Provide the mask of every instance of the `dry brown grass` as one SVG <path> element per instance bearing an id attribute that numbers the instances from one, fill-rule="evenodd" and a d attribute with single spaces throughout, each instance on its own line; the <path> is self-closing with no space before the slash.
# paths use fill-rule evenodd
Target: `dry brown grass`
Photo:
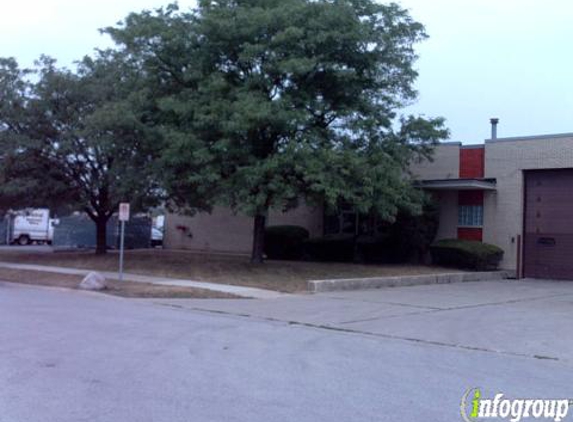
<path id="1" fill-rule="evenodd" d="M 247 257 L 239 256 L 208 255 L 181 251 L 171 251 L 156 249 L 151 250 L 127 251 L 125 262 L 125 271 L 134 274 L 151 275 L 262 288 L 289 293 L 307 291 L 307 280 L 429 274 L 443 272 L 454 272 L 457 270 L 415 265 L 363 265 L 344 263 L 326 263 L 283 261 L 268 261 L 262 265 L 252 265 Z M 118 256 L 116 252 L 111 252 L 104 256 L 97 256 L 91 252 L 24 253 L 0 252 L 0 261 L 58 266 L 105 271 L 116 271 L 118 266 Z"/>
<path id="2" fill-rule="evenodd" d="M 108 289 L 101 291 L 101 293 L 130 298 L 237 298 L 236 296 L 224 293 L 215 292 L 208 290 L 184 287 L 156 285 L 133 282 L 120 282 L 116 280 L 108 280 Z M 0 281 L 13 282 L 22 284 L 37 285 L 75 289 L 82 280 L 81 276 L 61 274 L 46 272 L 6 269 L 0 268 Z"/>

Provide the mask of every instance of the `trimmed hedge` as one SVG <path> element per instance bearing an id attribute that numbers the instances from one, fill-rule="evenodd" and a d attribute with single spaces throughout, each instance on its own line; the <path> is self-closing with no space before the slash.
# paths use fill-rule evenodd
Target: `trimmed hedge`
<path id="1" fill-rule="evenodd" d="M 504 251 L 500 248 L 494 245 L 475 241 L 452 239 L 445 239 L 433 243 L 430 247 L 430 251 L 433 263 L 437 265 L 449 266 L 458 268 L 485 271 L 496 270 L 499 266 L 499 264 L 503 257 Z"/>
<path id="2" fill-rule="evenodd" d="M 304 240 L 309 239 L 309 231 L 303 227 L 291 225 L 283 225 L 281 226 L 271 226 L 266 228 L 265 232 L 264 251 L 269 259 L 288 260 L 296 260 L 302 258 L 303 244 Z"/>

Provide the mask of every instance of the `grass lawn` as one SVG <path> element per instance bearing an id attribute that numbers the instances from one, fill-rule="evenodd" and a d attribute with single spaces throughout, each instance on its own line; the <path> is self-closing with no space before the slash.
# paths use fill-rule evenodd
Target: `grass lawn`
<path id="1" fill-rule="evenodd" d="M 362 265 L 346 263 L 328 263 L 281 261 L 268 261 L 262 265 L 252 265 L 247 257 L 200 254 L 182 251 L 172 251 L 157 249 L 128 251 L 125 258 L 125 271 L 133 274 L 151 275 L 254 287 L 290 293 L 307 291 L 307 280 L 426 274 L 445 272 L 456 272 L 456 270 L 416 265 Z M 4 251 L 0 253 L 0 261 L 58 266 L 105 271 L 116 271 L 118 267 L 118 252 L 111 252 L 103 256 L 97 256 L 92 252 L 72 252 L 38 253 Z"/>
<path id="2" fill-rule="evenodd" d="M 151 285 L 151 284 L 132 282 L 120 282 L 116 280 L 108 280 L 108 289 L 101 291 L 102 293 L 131 298 L 238 298 L 233 295 L 208 290 L 184 287 Z M 69 275 L 44 272 L 4 269 L 0 267 L 0 281 L 65 288 L 76 289 L 82 278 L 81 276 Z"/>

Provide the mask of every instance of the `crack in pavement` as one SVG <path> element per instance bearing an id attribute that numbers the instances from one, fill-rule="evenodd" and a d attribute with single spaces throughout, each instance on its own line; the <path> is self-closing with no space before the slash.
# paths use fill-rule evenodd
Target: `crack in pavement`
<path id="1" fill-rule="evenodd" d="M 499 306 L 503 305 L 520 303 L 531 302 L 542 300 L 555 298 L 559 298 L 565 296 L 573 296 L 573 293 L 565 293 L 563 294 L 558 294 L 528 298 L 517 299 L 513 299 L 504 301 L 487 303 L 478 304 L 472 305 L 466 305 L 454 307 L 446 308 L 441 308 L 437 311 L 444 311 L 457 310 L 477 308 L 484 307 L 495 306 Z"/>
<path id="2" fill-rule="evenodd" d="M 388 304 L 398 306 L 413 308 L 421 309 L 436 310 L 440 310 L 443 308 L 418 305 L 409 304 L 405 303 L 374 300 L 357 299 L 337 297 L 327 296 L 323 296 L 330 299 L 335 300 L 366 303 L 373 304 Z"/>
<path id="3" fill-rule="evenodd" d="M 385 320 L 403 317 L 423 315 L 451 311 L 471 309 L 475 309 L 484 307 L 508 305 L 512 304 L 530 302 L 554 298 L 559 298 L 565 296 L 572 296 L 573 294 L 565 293 L 567 294 L 563 294 L 546 296 L 531 298 L 517 299 L 499 302 L 486 303 L 473 305 L 468 305 L 446 308 L 436 308 L 425 311 L 413 313 L 389 315 L 380 317 L 354 321 L 342 322 L 340 324 L 348 324 L 373 321 L 378 319 L 381 320 Z M 386 302 L 378 302 L 379 303 L 390 304 Z"/>
<path id="4" fill-rule="evenodd" d="M 426 309 L 428 311 L 409 314 L 395 315 L 387 317 L 390 318 L 397 316 L 423 314 L 428 313 L 448 311 L 468 309 L 492 306 L 498 306 L 526 302 L 530 302 L 567 296 L 573 296 L 573 293 L 564 293 L 562 294 L 558 294 L 528 298 L 505 300 L 507 301 L 491 302 L 449 307 L 441 308 L 443 307 L 429 307 L 418 305 L 413 305 L 396 302 L 380 301 L 354 300 L 357 302 L 385 304 L 399 306 L 412 307 L 422 309 Z M 351 299 L 331 297 L 331 299 L 354 301 Z"/>
<path id="5" fill-rule="evenodd" d="M 554 295 L 531 298 L 517 299 L 499 302 L 484 303 L 480 304 L 459 306 L 456 307 L 442 308 L 417 306 L 405 304 L 401 304 L 396 302 L 368 301 L 359 301 L 365 303 L 373 303 L 386 304 L 400 306 L 413 307 L 421 309 L 427 309 L 424 311 L 407 313 L 403 314 L 383 315 L 375 317 L 340 322 L 339 324 L 344 325 L 365 322 L 369 322 L 377 320 L 382 320 L 398 318 L 402 317 L 415 316 L 443 312 L 478 308 L 492 306 L 496 306 L 541 300 L 573 295 L 573 294 L 561 294 L 559 295 Z M 342 300 L 348 300 L 350 299 L 340 298 Z"/>
<path id="6" fill-rule="evenodd" d="M 314 329 L 323 330 L 347 334 L 361 335 L 370 337 L 409 342 L 419 344 L 461 350 L 478 352 L 531 359 L 556 361 L 562 363 L 569 363 L 569 360 L 557 357 L 508 351 L 491 349 L 485 347 L 473 346 L 445 342 L 390 334 L 378 333 L 367 331 L 340 327 L 324 324 L 317 324 L 313 323 L 260 316 L 250 314 L 240 313 L 196 307 L 187 307 L 180 305 L 169 304 L 158 302 L 153 302 L 156 305 L 187 311 L 192 311 L 234 317 L 238 317 L 262 321 L 287 324 L 290 326 L 296 326 Z"/>

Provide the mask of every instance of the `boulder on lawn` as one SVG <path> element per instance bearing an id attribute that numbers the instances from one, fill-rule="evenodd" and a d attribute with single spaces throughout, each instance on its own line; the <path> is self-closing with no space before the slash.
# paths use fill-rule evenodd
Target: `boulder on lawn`
<path id="1" fill-rule="evenodd" d="M 105 277 L 99 273 L 95 272 L 91 272 L 85 277 L 79 285 L 79 289 L 96 291 L 103 290 L 107 288 L 107 283 Z"/>

